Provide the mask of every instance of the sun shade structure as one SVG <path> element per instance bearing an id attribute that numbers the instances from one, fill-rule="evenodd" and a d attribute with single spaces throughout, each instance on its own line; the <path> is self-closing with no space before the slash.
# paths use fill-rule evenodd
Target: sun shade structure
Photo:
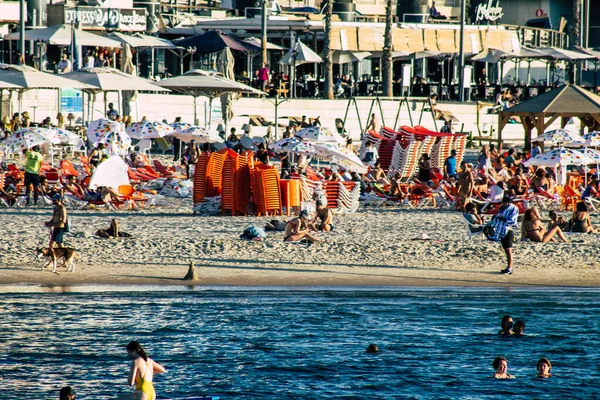
<path id="1" fill-rule="evenodd" d="M 561 118 L 561 129 L 566 126 L 570 118 L 576 117 L 580 119 L 584 125 L 592 131 L 600 130 L 600 97 L 579 87 L 571 85 L 566 85 L 537 96 L 515 106 L 499 112 L 499 141 L 502 142 L 502 131 L 511 117 L 519 117 L 525 130 L 525 145 L 528 149 L 533 129 L 537 130 L 538 135 L 543 134 L 548 127 L 559 118 Z"/>
<path id="2" fill-rule="evenodd" d="M 243 43 L 244 42 L 254 47 L 259 51 L 262 49 L 262 45 L 261 40 L 260 38 L 252 37 L 247 39 L 243 39 Z M 282 51 L 287 50 L 286 48 L 270 42 L 267 42 L 267 50 L 273 50 L 278 51 L 276 50 Z"/>
<path id="3" fill-rule="evenodd" d="M 509 58 L 513 54 L 502 50 L 489 48 L 481 52 L 471 58 L 472 61 L 476 61 L 490 63 L 498 63 L 502 59 Z"/>
<path id="4" fill-rule="evenodd" d="M 332 62 L 335 64 L 344 64 L 354 62 L 358 62 L 372 55 L 370 52 L 344 51 L 333 51 L 332 58 Z"/>
<path id="5" fill-rule="evenodd" d="M 246 52 L 256 50 L 256 46 L 246 42 L 236 37 L 217 30 L 209 30 L 202 34 L 197 35 L 175 42 L 176 45 L 184 48 L 195 47 L 198 53 L 212 53 L 221 51 L 227 47 L 231 50 Z M 258 48 L 260 51 L 260 46 Z"/>
<path id="6" fill-rule="evenodd" d="M 208 96 L 212 107 L 212 100 L 216 97 L 229 93 L 242 93 L 258 95 L 264 95 L 265 93 L 244 84 L 218 76 L 215 74 L 200 70 L 192 70 L 182 75 L 157 82 L 157 85 L 174 91 L 182 94 L 189 95 L 194 97 L 194 122 L 197 118 L 196 102 L 198 96 Z"/>
<path id="7" fill-rule="evenodd" d="M 63 76 L 41 72 L 32 67 L 21 65 L 14 65 L 0 64 L 0 87 L 5 83 L 9 85 L 15 85 L 24 89 L 40 89 L 44 88 L 49 89 L 73 88 L 80 89 L 92 89 L 93 86 L 81 82 L 68 79 Z"/>
<path id="8" fill-rule="evenodd" d="M 557 48 L 548 48 L 541 48 L 537 50 L 542 53 L 548 55 L 557 60 L 567 61 L 571 62 L 581 60 L 592 60 L 596 58 L 592 55 L 576 51 Z"/>
<path id="9" fill-rule="evenodd" d="M 41 29 L 29 30 L 25 32 L 25 40 L 32 41 L 41 41 L 52 45 L 71 46 L 73 28 L 69 25 L 63 24 Z M 85 31 L 81 30 L 77 30 L 77 44 L 83 46 L 91 46 L 108 47 L 112 48 L 121 46 L 121 42 Z M 20 40 L 20 32 L 16 32 L 5 36 L 6 40 Z"/>
<path id="10" fill-rule="evenodd" d="M 153 36 L 143 34 L 139 33 L 130 34 L 126 34 L 119 32 L 111 32 L 106 35 L 106 37 L 119 42 L 122 44 L 129 44 L 133 48 L 175 48 L 176 46 L 169 40 Z"/>
<path id="11" fill-rule="evenodd" d="M 156 85 L 152 81 L 125 73 L 113 68 L 104 67 L 106 68 L 93 68 L 83 69 L 63 75 L 66 78 L 89 85 L 94 87 L 86 90 L 91 92 L 114 91 L 127 90 L 150 91 L 168 92 L 169 90 Z"/>

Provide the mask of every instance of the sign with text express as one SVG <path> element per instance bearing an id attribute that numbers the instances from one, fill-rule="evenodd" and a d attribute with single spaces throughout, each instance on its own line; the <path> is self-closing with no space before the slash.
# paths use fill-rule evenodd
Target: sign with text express
<path id="1" fill-rule="evenodd" d="M 83 29 L 99 29 L 129 31 L 146 31 L 146 9 L 142 8 L 126 9 L 101 8 L 95 7 L 79 7 L 77 8 L 65 9 L 64 23 L 70 25 L 78 20 Z"/>

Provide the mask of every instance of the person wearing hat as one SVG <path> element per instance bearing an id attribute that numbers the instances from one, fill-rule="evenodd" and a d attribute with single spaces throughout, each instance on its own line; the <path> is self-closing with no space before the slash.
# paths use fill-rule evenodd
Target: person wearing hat
<path id="1" fill-rule="evenodd" d="M 289 221 L 288 222 L 285 228 L 284 235 L 284 242 L 296 242 L 305 240 L 311 243 L 319 241 L 316 237 L 310 234 L 310 229 L 309 224 L 311 220 L 310 215 L 307 210 L 302 210 L 297 218 L 295 218 Z"/>
<path id="2" fill-rule="evenodd" d="M 54 206 L 53 211 L 52 219 L 44 224 L 50 228 L 52 228 L 51 240 L 49 246 L 51 249 L 55 244 L 59 247 L 62 247 L 63 239 L 68 216 L 67 211 L 62 202 L 62 196 L 59 194 L 55 194 L 52 198 L 52 202 Z"/>
<path id="3" fill-rule="evenodd" d="M 514 234 L 513 229 L 516 225 L 519 214 L 518 208 L 512 203 L 512 199 L 508 196 L 504 196 L 502 200 L 502 204 L 497 214 L 492 219 L 488 225 L 484 228 L 484 232 L 489 240 L 501 242 L 502 247 L 506 255 L 507 261 L 507 268 L 501 271 L 502 274 L 513 274 L 513 264 L 512 249 L 514 241 Z"/>
<path id="4" fill-rule="evenodd" d="M 444 168 L 444 174 L 446 179 L 456 179 L 458 175 L 457 172 L 457 161 L 456 157 L 457 153 L 456 150 L 452 149 L 449 157 L 445 159 Z"/>

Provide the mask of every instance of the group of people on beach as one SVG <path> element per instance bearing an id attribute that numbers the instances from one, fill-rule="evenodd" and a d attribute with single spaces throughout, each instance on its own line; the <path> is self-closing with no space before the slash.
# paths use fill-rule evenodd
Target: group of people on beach
<path id="1" fill-rule="evenodd" d="M 501 329 L 498 334 L 505 337 L 514 336 L 524 336 L 525 323 L 521 319 L 513 322 L 513 318 L 508 315 L 504 315 L 501 321 Z M 492 365 L 495 371 L 492 377 L 498 379 L 512 379 L 516 377 L 508 373 L 508 361 L 505 357 L 499 356 L 494 359 Z M 550 361 L 546 358 L 540 358 L 537 363 L 536 370 L 537 368 L 537 377 L 543 378 L 547 378 L 551 377 L 551 370 L 552 366 Z"/>

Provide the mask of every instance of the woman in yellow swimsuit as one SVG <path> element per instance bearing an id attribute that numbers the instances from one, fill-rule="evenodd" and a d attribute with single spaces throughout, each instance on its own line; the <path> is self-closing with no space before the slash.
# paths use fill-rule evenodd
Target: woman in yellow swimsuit
<path id="1" fill-rule="evenodd" d="M 129 356 L 132 360 L 128 380 L 130 386 L 135 386 L 135 390 L 134 394 L 121 397 L 118 400 L 156 400 L 156 394 L 152 382 L 154 374 L 165 373 L 166 369 L 162 366 L 151 359 L 142 348 L 141 344 L 136 341 L 131 341 L 126 347 Z"/>

